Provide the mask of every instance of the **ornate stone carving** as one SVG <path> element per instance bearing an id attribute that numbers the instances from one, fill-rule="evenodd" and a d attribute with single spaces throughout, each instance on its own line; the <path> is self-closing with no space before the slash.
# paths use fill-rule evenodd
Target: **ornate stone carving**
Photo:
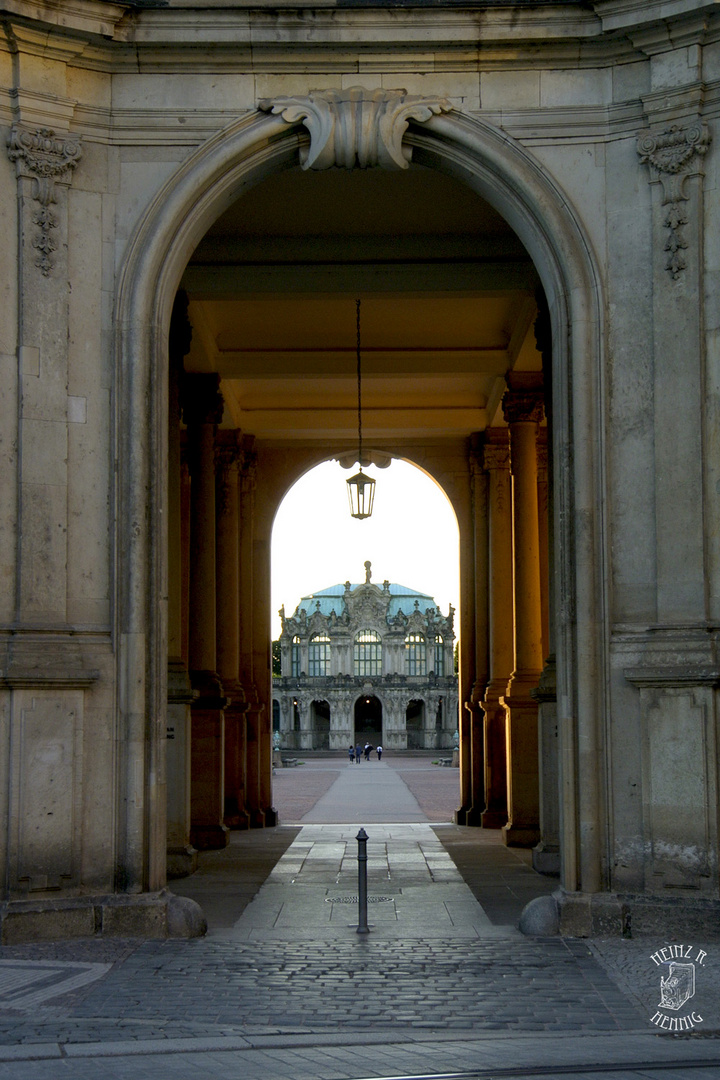
<path id="1" fill-rule="evenodd" d="M 313 91 L 308 97 L 284 97 L 260 100 L 259 109 L 279 115 L 290 124 L 302 122 L 310 134 L 310 147 L 300 149 L 300 162 L 303 169 L 324 170 L 332 167 L 353 168 L 379 167 L 392 170 L 407 169 L 411 158 L 411 148 L 402 146 L 402 140 L 410 121 L 424 122 L 432 116 L 452 110 L 449 100 L 409 95 L 404 91 L 368 90 L 362 87 L 353 87 L 346 90 Z"/>
<path id="2" fill-rule="evenodd" d="M 508 390 L 503 397 L 502 403 L 504 418 L 508 424 L 532 422 L 538 424 L 542 420 L 544 406 L 542 393 L 538 391 Z"/>
<path id="3" fill-rule="evenodd" d="M 56 202 L 55 183 L 70 185 L 72 172 L 80 160 L 82 149 L 79 137 L 65 136 L 56 136 L 53 130 L 44 128 L 31 131 L 15 126 L 11 131 L 7 141 L 9 158 L 16 164 L 17 177 L 30 177 L 33 181 L 32 197 L 40 205 L 31 218 L 39 230 L 31 241 L 38 253 L 34 261 L 44 276 L 49 276 L 54 264 L 53 255 L 57 244 L 51 232 L 59 227 L 57 217 L 50 208 Z"/>
<path id="4" fill-rule="evenodd" d="M 238 475 L 244 461 L 243 438 L 242 432 L 238 429 L 218 431 L 216 435 L 215 454 L 216 473 L 218 478 L 217 492 L 218 500 L 218 513 L 222 514 L 227 512 L 231 504 L 232 487 L 237 491 Z"/>
<path id="5" fill-rule="evenodd" d="M 486 471 L 495 470 L 510 470 L 510 447 L 507 441 L 503 444 L 494 441 L 485 443 L 482 450 L 482 456 L 483 466 Z"/>
<path id="6" fill-rule="evenodd" d="M 685 128 L 675 125 L 661 133 L 641 132 L 638 137 L 637 149 L 641 162 L 648 164 L 651 170 L 652 178 L 661 182 L 663 189 L 662 206 L 668 207 L 663 224 L 669 230 L 664 250 L 668 253 L 666 268 L 673 278 L 677 280 L 687 265 L 683 252 L 689 246 L 682 229 L 688 222 L 686 211 L 682 204 L 690 199 L 685 189 L 685 181 L 691 175 L 700 171 L 699 159 L 705 155 L 711 142 L 711 137 L 706 125 L 700 121 Z"/>

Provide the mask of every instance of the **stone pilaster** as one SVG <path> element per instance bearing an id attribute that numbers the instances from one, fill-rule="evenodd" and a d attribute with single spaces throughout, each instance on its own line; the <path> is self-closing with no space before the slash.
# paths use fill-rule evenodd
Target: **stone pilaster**
<path id="1" fill-rule="evenodd" d="M 224 708 L 226 701 L 216 669 L 216 553 L 215 432 L 222 415 L 223 403 L 219 388 L 219 375 L 196 375 L 185 377 L 183 411 L 188 430 L 188 455 L 191 474 L 189 660 L 192 685 L 199 695 L 192 706 L 192 748 L 191 839 L 194 846 L 202 849 L 224 847 L 227 842 L 227 830 L 223 823 L 224 813 Z"/>
<path id="2" fill-rule="evenodd" d="M 187 646 L 183 639 L 183 582 L 182 459 L 180 429 L 180 393 L 184 357 L 189 350 L 192 332 L 187 315 L 187 296 L 178 293 L 172 316 L 169 338 L 168 453 L 168 664 L 167 729 L 167 872 L 170 879 L 185 876 L 197 869 L 197 852 L 190 842 L 191 820 L 191 704 L 196 694 L 191 688 L 187 667 Z"/>
<path id="3" fill-rule="evenodd" d="M 244 458 L 242 435 L 239 430 L 218 432 L 216 443 L 217 488 L 217 668 L 224 690 L 229 700 L 225 710 L 225 770 L 224 821 L 229 828 L 248 828 L 249 816 L 246 809 L 246 735 L 245 714 L 247 706 L 243 689 L 239 680 L 240 660 L 239 638 L 240 632 L 240 600 L 239 497 L 238 487 L 240 467 Z"/>
<path id="4" fill-rule="evenodd" d="M 655 501 L 657 560 L 657 622 L 664 625 L 702 623 L 706 618 L 706 553 L 704 548 L 703 425 L 697 419 L 703 415 L 706 394 L 702 308 L 697 299 L 704 295 L 703 222 L 703 161 L 711 141 L 708 129 L 700 119 L 655 126 L 654 108 L 663 117 L 662 102 L 650 99 L 646 104 L 652 128 L 638 136 L 638 154 L 647 167 L 651 186 L 654 259 L 653 268 L 653 326 L 655 450 Z M 682 433 L 681 437 L 668 438 L 668 432 Z"/>
<path id="5" fill-rule="evenodd" d="M 18 534 L 17 621 L 23 623 L 60 625 L 67 619 L 68 529 L 68 426 L 86 407 L 85 400 L 68 397 L 69 296 L 68 291 L 68 217 L 67 192 L 82 152 L 79 138 L 44 128 L 34 130 L 14 125 L 8 140 L 8 155 L 16 167 L 20 231 L 18 280 L 20 408 L 19 421 L 19 459 L 22 463 L 20 477 Z"/>
<path id="6" fill-rule="evenodd" d="M 485 760 L 486 806 L 482 819 L 483 827 L 498 828 L 507 824 L 506 710 L 500 702 L 507 690 L 514 666 L 512 500 L 509 433 L 505 427 L 486 430 L 481 460 L 488 477 L 489 587 L 489 679 L 483 703 L 485 714 L 484 734 Z"/>
<path id="7" fill-rule="evenodd" d="M 515 668 L 507 692 L 502 699 L 507 711 L 506 730 L 508 773 L 508 823 L 502 831 L 506 843 L 527 846 L 539 841 L 539 808 L 537 703 L 530 694 L 537 685 L 543 666 L 537 482 L 537 442 L 538 426 L 543 414 L 542 394 L 537 390 L 519 386 L 508 390 L 503 401 L 504 414 L 510 430 L 511 460 L 514 493 L 513 506 L 515 591 Z"/>

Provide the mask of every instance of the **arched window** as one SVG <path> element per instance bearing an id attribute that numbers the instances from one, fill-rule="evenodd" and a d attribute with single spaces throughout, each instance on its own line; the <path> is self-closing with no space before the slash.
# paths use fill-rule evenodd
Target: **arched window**
<path id="1" fill-rule="evenodd" d="M 435 647 L 434 665 L 434 669 L 436 676 L 441 677 L 445 675 L 445 664 L 444 641 L 442 635 L 436 634 L 434 643 Z"/>
<path id="2" fill-rule="evenodd" d="M 291 676 L 295 678 L 299 677 L 300 673 L 300 637 L 297 635 L 293 637 L 291 645 Z"/>
<path id="3" fill-rule="evenodd" d="M 424 676 L 426 673 L 426 645 L 424 637 L 420 634 L 416 633 L 411 633 L 405 638 L 406 661 L 406 674 L 410 676 Z"/>
<path id="4" fill-rule="evenodd" d="M 323 634 L 315 634 L 310 639 L 308 653 L 308 675 L 311 677 L 319 677 L 329 675 L 330 653 L 330 640 L 328 636 Z"/>
<path id="5" fill-rule="evenodd" d="M 380 636 L 377 632 L 370 630 L 362 630 L 356 636 L 354 646 L 354 674 L 360 676 L 378 676 L 382 674 L 382 645 Z"/>

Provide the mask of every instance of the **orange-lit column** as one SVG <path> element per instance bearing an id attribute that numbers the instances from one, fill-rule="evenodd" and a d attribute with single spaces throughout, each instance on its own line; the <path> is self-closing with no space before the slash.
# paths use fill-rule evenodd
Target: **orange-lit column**
<path id="1" fill-rule="evenodd" d="M 461 591 L 472 602 L 466 605 L 460 637 L 460 657 L 462 705 L 459 712 L 460 805 L 454 816 L 455 823 L 462 825 L 480 825 L 485 802 L 483 747 L 483 713 L 482 703 L 487 677 L 487 542 L 486 479 L 478 455 L 478 436 L 472 437 L 468 461 L 470 488 L 470 526 L 468 539 L 461 538 Z"/>
<path id="2" fill-rule="evenodd" d="M 215 487 L 215 432 L 223 411 L 223 400 L 219 390 L 219 376 L 212 374 L 195 374 L 184 378 L 183 411 L 188 430 L 188 456 L 191 476 L 190 535 L 189 663 L 192 684 L 198 695 L 192 706 L 191 814 L 192 818 L 191 841 L 199 849 L 224 847 L 227 843 L 227 830 L 223 823 L 224 811 L 224 714 L 225 698 L 216 667 L 216 510 Z"/>
<path id="3" fill-rule="evenodd" d="M 514 667 L 512 491 L 509 432 L 507 428 L 486 429 L 482 461 L 488 477 L 489 589 L 489 638 L 490 676 L 483 704 L 485 715 L 484 733 L 485 755 L 486 804 L 482 819 L 483 827 L 500 828 L 507 823 L 506 709 L 501 702 L 507 691 Z"/>
<path id="4" fill-rule="evenodd" d="M 537 687 L 543 666 L 537 475 L 537 433 L 543 410 L 542 392 L 511 388 L 503 399 L 504 414 L 510 430 L 513 501 L 515 602 L 515 667 L 507 694 L 501 699 L 506 708 L 506 738 L 508 798 L 508 823 L 502 831 L 506 844 L 525 846 L 536 844 L 540 837 L 539 820 L 538 748 L 538 707 L 530 692 Z"/>

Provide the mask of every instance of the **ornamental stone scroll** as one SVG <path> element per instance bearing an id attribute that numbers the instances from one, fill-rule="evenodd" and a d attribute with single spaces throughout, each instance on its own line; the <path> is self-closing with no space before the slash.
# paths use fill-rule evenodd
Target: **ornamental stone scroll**
<path id="1" fill-rule="evenodd" d="M 651 171 L 651 182 L 661 182 L 663 190 L 662 205 L 668 207 L 663 223 L 668 232 L 664 249 L 668 253 L 666 268 L 676 281 L 687 265 L 683 252 L 689 246 L 683 229 L 688 223 L 688 216 L 684 204 L 690 200 L 685 186 L 688 177 L 701 172 L 701 160 L 709 148 L 711 137 L 706 125 L 699 121 L 684 127 L 674 125 L 660 133 L 642 132 L 638 135 L 637 150 L 641 162 L 646 163 Z"/>
<path id="2" fill-rule="evenodd" d="M 353 87 L 346 90 L 313 91 L 306 97 L 284 97 L 262 100 L 258 103 L 261 110 L 281 116 L 290 125 L 301 121 L 310 134 L 310 148 L 300 148 L 300 161 L 302 169 L 323 170 L 335 167 L 348 169 L 378 167 L 390 170 L 407 169 L 411 158 L 411 148 L 401 143 L 410 121 L 423 122 L 440 113 L 450 111 L 453 107 L 447 99 L 429 98 L 407 94 L 404 90 L 388 91 L 380 89 L 369 91 L 362 87 Z"/>
<path id="3" fill-rule="evenodd" d="M 55 184 L 70 185 L 73 172 L 83 154 L 80 138 L 68 135 L 56 135 L 54 131 L 44 128 L 31 131 L 14 125 L 7 139 L 9 159 L 16 164 L 17 178 L 32 178 L 32 198 L 40 205 L 31 218 L 38 230 L 32 242 L 38 253 L 35 262 L 43 275 L 48 277 L 54 265 L 53 253 L 57 246 L 52 233 L 59 225 L 58 216 L 49 208 L 57 202 Z"/>

